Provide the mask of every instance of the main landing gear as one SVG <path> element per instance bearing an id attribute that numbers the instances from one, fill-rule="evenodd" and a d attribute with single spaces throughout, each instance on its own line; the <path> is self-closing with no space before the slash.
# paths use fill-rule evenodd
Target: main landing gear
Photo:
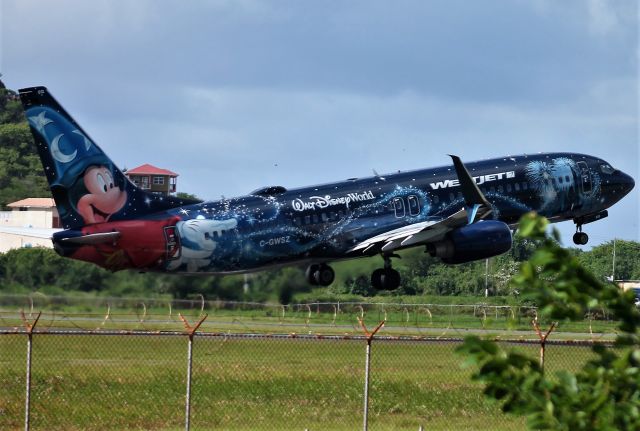
<path id="1" fill-rule="evenodd" d="M 375 269 L 371 276 L 371 283 L 374 288 L 378 290 L 394 290 L 398 288 L 400 284 L 400 273 L 392 268 L 391 257 L 400 257 L 396 255 L 384 255 L 384 268 Z"/>
<path id="2" fill-rule="evenodd" d="M 311 264 L 307 269 L 305 274 L 308 282 L 312 285 L 321 286 L 328 286 L 334 281 L 335 275 L 334 270 L 329 266 L 325 264 Z"/>
<path id="3" fill-rule="evenodd" d="M 573 236 L 573 240 L 574 244 L 579 245 L 586 245 L 588 242 L 588 238 L 589 240 L 587 233 L 583 232 L 582 231 L 582 224 L 577 224 L 576 227 L 577 231 L 576 232 Z"/>
<path id="4" fill-rule="evenodd" d="M 383 255 L 384 261 L 384 267 L 375 270 L 371 276 L 371 285 L 377 290 L 394 290 L 398 288 L 401 280 L 399 272 L 392 268 L 391 257 L 401 257 L 394 254 Z M 307 280 L 311 285 L 318 286 L 328 286 L 334 281 L 335 275 L 334 270 L 328 265 L 323 263 L 321 264 L 312 264 L 307 267 L 305 275 Z"/>

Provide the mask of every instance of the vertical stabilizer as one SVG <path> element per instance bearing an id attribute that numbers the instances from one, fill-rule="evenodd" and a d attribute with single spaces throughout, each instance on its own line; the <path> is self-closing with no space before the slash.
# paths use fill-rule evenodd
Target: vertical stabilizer
<path id="1" fill-rule="evenodd" d="M 126 178 L 123 173 L 53 97 L 45 87 L 33 87 L 19 90 L 20 96 L 43 166 L 54 199 L 63 225 L 67 229 L 114 220 L 122 220 L 135 218 L 164 209 L 176 207 L 189 203 L 179 199 L 146 192 L 139 189 Z"/>

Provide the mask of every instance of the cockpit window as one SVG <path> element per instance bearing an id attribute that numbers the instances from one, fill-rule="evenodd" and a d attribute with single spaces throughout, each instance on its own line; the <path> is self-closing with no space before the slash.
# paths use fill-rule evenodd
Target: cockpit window
<path id="1" fill-rule="evenodd" d="M 601 171 L 602 172 L 606 174 L 613 174 L 615 171 L 614 167 L 613 169 L 609 164 L 603 164 L 599 166 Z"/>

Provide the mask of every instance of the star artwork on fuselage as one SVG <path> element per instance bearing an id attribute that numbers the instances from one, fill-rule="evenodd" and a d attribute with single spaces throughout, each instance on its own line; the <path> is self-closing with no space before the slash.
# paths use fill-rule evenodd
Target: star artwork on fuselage
<path id="1" fill-rule="evenodd" d="M 191 210 L 183 208 L 181 208 L 179 212 L 184 215 L 187 216 L 188 216 Z"/>

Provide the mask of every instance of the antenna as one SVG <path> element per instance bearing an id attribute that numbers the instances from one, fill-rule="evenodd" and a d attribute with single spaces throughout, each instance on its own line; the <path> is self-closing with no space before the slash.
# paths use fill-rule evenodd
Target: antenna
<path id="1" fill-rule="evenodd" d="M 384 181 L 387 179 L 384 177 L 380 176 L 380 174 L 374 169 L 372 169 L 372 170 L 374 174 L 374 176 L 378 177 L 380 180 Z"/>
<path id="2" fill-rule="evenodd" d="M 613 257 L 612 270 L 612 274 L 611 281 L 614 282 L 615 282 L 615 269 L 616 251 L 616 238 L 614 238 L 613 241 Z"/>

